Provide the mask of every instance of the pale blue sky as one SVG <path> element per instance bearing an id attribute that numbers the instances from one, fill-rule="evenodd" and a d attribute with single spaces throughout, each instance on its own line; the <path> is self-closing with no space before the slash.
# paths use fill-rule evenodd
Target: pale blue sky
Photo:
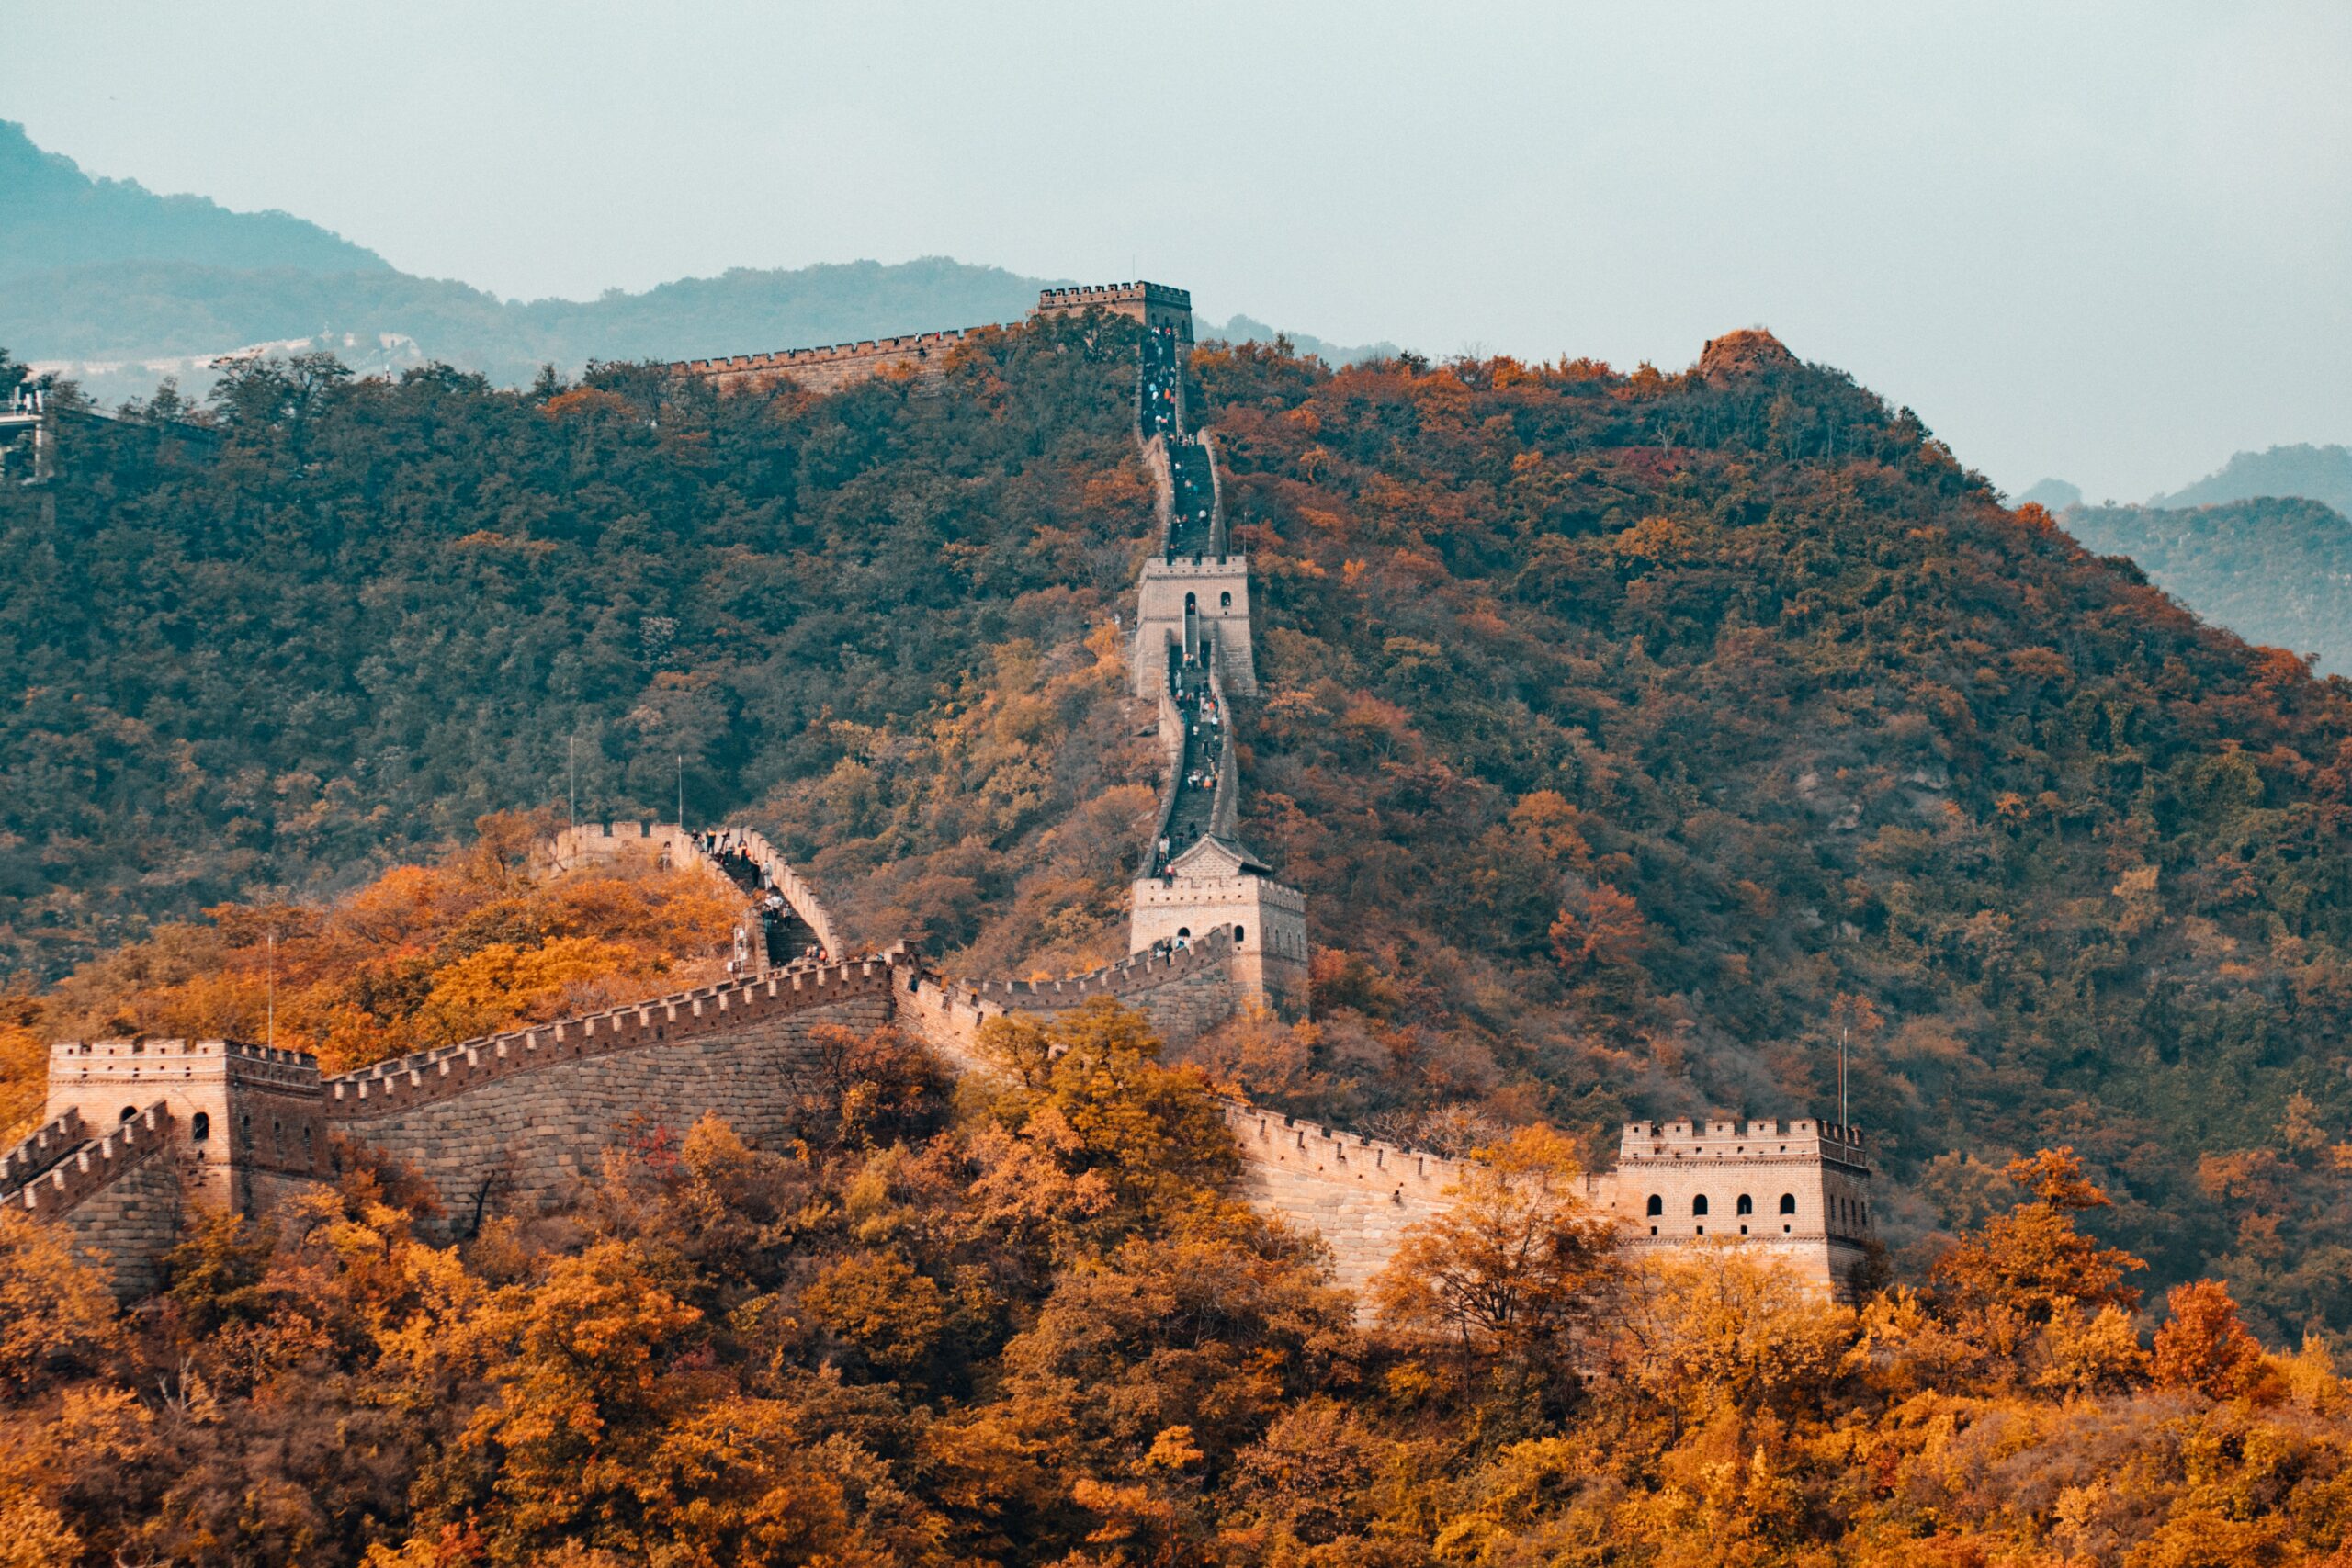
<path id="1" fill-rule="evenodd" d="M 312 218 L 411 269 L 519 296 L 586 295 L 726 268 L 942 254 L 1046 276 L 1153 277 L 1189 286 L 1208 317 L 1240 310 L 1333 339 L 1687 365 L 1712 333 L 1755 323 L 1917 410 L 1962 457 L 2013 491 L 2053 472 L 2100 496 L 2137 499 L 2207 472 L 2237 448 L 2352 435 L 2352 5 L 2116 4 L 1376 5 L 902 6 L 261 3 L 64 5 L 0 0 L 0 112 L 93 172 Z"/>

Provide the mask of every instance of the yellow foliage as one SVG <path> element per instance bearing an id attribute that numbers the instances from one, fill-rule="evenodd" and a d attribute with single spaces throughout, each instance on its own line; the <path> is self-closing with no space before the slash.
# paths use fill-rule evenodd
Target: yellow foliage
<path id="1" fill-rule="evenodd" d="M 522 948 L 504 942 L 492 943 L 435 973 L 433 987 L 416 1018 L 417 1039 L 424 1043 L 447 1043 L 584 1010 L 584 983 L 607 979 L 643 980 L 661 971 L 641 949 L 595 937 L 558 937 L 537 947 Z"/>

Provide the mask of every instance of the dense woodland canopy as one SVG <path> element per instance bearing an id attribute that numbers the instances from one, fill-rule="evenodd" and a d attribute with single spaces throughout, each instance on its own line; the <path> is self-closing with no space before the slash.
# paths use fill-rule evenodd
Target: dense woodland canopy
<path id="1" fill-rule="evenodd" d="M 2007 1158 L 2069 1143 L 2117 1201 L 2094 1224 L 2150 1260 L 2154 1286 L 2220 1273 L 2275 1345 L 2352 1327 L 2344 1190 L 2352 877 L 2345 852 L 2352 702 L 2296 660 L 2199 626 L 2125 567 L 2086 554 L 2034 508 L 2009 512 L 1908 415 L 1747 333 L 1688 373 L 1396 359 L 1336 372 L 1273 349 L 1205 350 L 1195 367 L 1260 585 L 1262 701 L 1247 724 L 1245 836 L 1311 897 L 1317 1021 L 1209 1041 L 1204 1064 L 1267 1100 L 1458 1147 L 1540 1118 L 1575 1131 L 1591 1158 L 1624 1111 L 1830 1110 L 1838 1034 L 1854 1049 L 1854 1116 L 1877 1136 L 1898 1270 L 1917 1278 L 1946 1235 L 1997 1209 Z M 962 973 L 1082 966 L 1119 950 L 1124 876 L 1152 806 L 1151 750 L 1123 701 L 1116 614 L 1150 532 L 1149 494 L 1131 446 L 1132 328 L 1052 321 L 979 340 L 940 383 L 727 400 L 626 367 L 514 395 L 444 369 L 356 382 L 320 359 L 250 369 L 196 417 L 168 403 L 64 428 L 57 483 L 0 497 L 0 630 L 20 696 L 3 709 L 9 950 L 33 976 L 223 901 L 272 906 L 348 886 L 489 810 L 561 806 L 575 737 L 582 817 L 670 812 L 682 755 L 689 818 L 757 821 L 810 870 L 862 938 L 910 937 Z M 390 1004 L 359 1021 L 390 1053 L 413 1043 L 413 1015 Z M 25 1028 L 53 1033 L 72 1009 L 28 997 Z"/>
<path id="2" fill-rule="evenodd" d="M 2085 1236 L 2075 1222 L 2105 1201 L 2071 1155 L 2051 1150 L 2010 1167 L 1996 1213 L 1941 1256 L 1928 1283 L 1834 1307 L 1728 1247 L 1644 1269 L 1615 1255 L 1612 1226 L 1580 1211 L 1571 1141 L 1533 1124 L 1490 1146 L 1450 1213 L 1413 1237 L 1374 1290 L 1379 1325 L 1360 1325 L 1316 1247 L 1232 1201 L 1233 1147 L 1196 1069 L 1167 1066 L 1137 1016 L 1103 1001 L 1053 1021 L 991 1024 L 999 1076 L 950 1096 L 931 1062 L 889 1033 L 838 1036 L 788 1148 L 750 1148 L 720 1122 L 640 1125 L 560 1215 L 491 1221 L 454 1247 L 424 1240 L 430 1203 L 394 1169 L 362 1169 L 255 1224 L 210 1217 L 173 1254 L 168 1292 L 124 1315 L 51 1227 L 0 1214 L 0 1551 L 19 1564 L 707 1565 L 1415 1568 L 1538 1564 L 2097 1564 L 2103 1568 L 2341 1565 L 2352 1537 L 2352 1391 L 2317 1338 L 2291 1355 L 2264 1352 L 2218 1282 L 2181 1285 L 2142 1328 L 2134 1258 Z"/>

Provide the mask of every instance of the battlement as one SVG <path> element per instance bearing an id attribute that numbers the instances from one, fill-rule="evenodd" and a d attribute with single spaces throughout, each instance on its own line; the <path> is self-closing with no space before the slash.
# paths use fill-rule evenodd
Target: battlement
<path id="1" fill-rule="evenodd" d="M 51 1085 L 67 1081 L 93 1084 L 127 1084 L 193 1079 L 200 1074 L 232 1076 L 239 1083 L 299 1088 L 317 1080 L 317 1059 L 309 1053 L 225 1040 L 134 1037 L 53 1043 L 51 1054 Z"/>
<path id="2" fill-rule="evenodd" d="M 177 1122 L 166 1103 L 159 1100 L 125 1120 L 95 1142 L 85 1142 L 6 1201 L 28 1214 L 45 1216 L 68 1211 L 169 1146 Z"/>
<path id="3" fill-rule="evenodd" d="M 902 373 L 926 382 L 944 374 L 955 349 L 984 328 L 956 328 L 828 345 L 675 362 L 665 367 L 671 375 L 697 377 L 713 381 L 721 390 L 765 388 L 787 379 L 812 392 L 828 393 L 888 372 Z"/>
<path id="4" fill-rule="evenodd" d="M 1807 1118 L 1795 1119 L 1784 1125 L 1777 1120 L 1749 1120 L 1743 1124 L 1736 1120 L 1683 1118 L 1662 1122 L 1640 1121 L 1624 1123 L 1619 1155 L 1624 1164 L 1688 1160 L 1775 1161 L 1791 1157 L 1832 1158 L 1849 1165 L 1866 1166 L 1862 1131 L 1849 1125 Z"/>
<path id="5" fill-rule="evenodd" d="M 1034 315 L 1079 314 L 1092 309 L 1135 320 L 1149 327 L 1173 327 L 1182 340 L 1191 342 L 1193 335 L 1191 296 L 1186 289 L 1144 281 L 1042 289 Z"/>
<path id="6" fill-rule="evenodd" d="M 1179 580 L 1194 582 L 1217 580 L 1246 580 L 1248 572 L 1245 555 L 1231 553 L 1222 558 L 1209 557 L 1195 558 L 1181 557 L 1171 560 L 1157 556 L 1145 562 L 1142 576 L 1148 580 Z"/>
<path id="7" fill-rule="evenodd" d="M 1266 1111 L 1239 1100 L 1220 1100 L 1223 1119 L 1242 1143 L 1245 1158 L 1260 1163 L 1297 1163 L 1303 1168 L 1368 1182 L 1388 1182 L 1435 1201 L 1471 1169 L 1471 1162 L 1452 1158 Z"/>
<path id="8" fill-rule="evenodd" d="M 957 328 L 832 344 L 671 363 L 666 368 L 675 374 L 718 376 L 754 371 L 784 372 L 831 366 L 870 358 L 907 356 L 926 360 L 964 342 L 978 329 Z"/>
<path id="9" fill-rule="evenodd" d="M 899 372 L 927 382 L 944 373 L 956 348 L 991 327 L 975 326 L 936 330 L 831 344 L 671 362 L 665 367 L 669 374 L 709 379 L 723 390 L 766 387 L 787 379 L 813 392 L 829 393 L 884 373 Z M 1095 309 L 1131 319 L 1152 328 L 1171 328 L 1188 344 L 1193 336 L 1189 291 L 1148 281 L 1044 289 L 1033 315 L 1069 315 Z"/>
<path id="10" fill-rule="evenodd" d="M 1239 998 L 1240 932 L 1234 927 L 1209 931 L 1180 950 L 1138 953 L 1098 970 L 1062 979 L 952 981 L 910 968 L 894 998 L 898 1020 L 962 1072 L 989 1073 L 993 1069 L 978 1050 L 978 1031 L 989 1019 L 1017 1012 L 1051 1012 L 1076 1007 L 1099 997 L 1110 997 L 1147 1012 L 1162 1039 L 1177 1044 L 1231 1016 Z"/>
<path id="11" fill-rule="evenodd" d="M 52 1117 L 0 1156 L 0 1196 L 13 1192 L 90 1138 L 90 1128 L 77 1110 L 72 1109 Z"/>
<path id="12" fill-rule="evenodd" d="M 560 872 L 616 857 L 633 849 L 650 850 L 670 865 L 698 863 L 724 877 L 726 869 L 703 847 L 706 837 L 720 853 L 736 852 L 744 855 L 781 894 L 793 913 L 807 924 L 827 953 L 838 958 L 847 952 L 814 886 L 799 874 L 762 834 L 752 829 L 732 828 L 702 834 L 667 824 L 627 821 L 579 825 L 558 831 L 541 852 L 549 870 Z"/>
<path id="13" fill-rule="evenodd" d="M 1227 965 L 1237 945 L 1236 927 L 1227 926 L 1205 931 L 1178 951 L 1136 953 L 1105 967 L 1079 976 L 1055 980 L 984 980 L 963 987 L 975 1000 L 998 1003 L 1013 1011 L 1077 1006 L 1098 996 L 1120 997 L 1155 987 L 1182 976 Z"/>
<path id="14" fill-rule="evenodd" d="M 863 960 L 777 971 L 760 977 L 717 985 L 525 1029 L 487 1036 L 373 1065 L 325 1081 L 329 1119 L 341 1123 L 398 1113 L 548 1066 L 726 1032 L 761 1020 L 838 1002 L 850 995 L 889 993 L 891 966 L 886 959 Z"/>

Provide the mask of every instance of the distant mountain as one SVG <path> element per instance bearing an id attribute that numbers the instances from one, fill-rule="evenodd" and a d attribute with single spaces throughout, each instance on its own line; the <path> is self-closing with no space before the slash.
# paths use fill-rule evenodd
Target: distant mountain
<path id="1" fill-rule="evenodd" d="M 901 332 L 1020 320 L 1047 281 L 937 257 L 892 265 L 864 262 L 780 271 L 733 270 L 717 278 L 681 280 L 637 295 L 612 292 L 594 301 L 509 302 L 454 281 L 423 279 L 392 269 L 315 275 L 288 267 L 244 270 L 130 259 L 14 278 L 0 294 L 0 342 L 19 358 L 58 369 L 106 401 L 145 393 L 165 373 L 195 390 L 210 378 L 201 367 L 212 356 L 247 346 L 299 340 L 413 341 L 420 355 L 479 371 L 503 385 L 526 383 L 543 363 L 574 372 L 592 360 L 665 359 L 794 347 Z"/>
<path id="2" fill-rule="evenodd" d="M 0 279 L 91 265 L 130 261 L 181 263 L 202 267 L 288 269 L 307 273 L 390 272 L 382 257 L 308 221 L 279 212 L 237 213 L 198 196 L 162 196 L 132 181 L 91 177 L 70 158 L 40 150 L 16 121 L 0 121 Z"/>
<path id="3" fill-rule="evenodd" d="M 1243 314 L 1237 314 L 1222 326 L 1196 323 L 1196 334 L 1204 341 L 1220 339 L 1233 343 L 1273 343 L 1279 338 L 1287 338 L 1296 354 L 1320 358 L 1334 367 L 1396 355 L 1399 351 L 1396 344 L 1386 341 L 1354 346 L 1341 346 L 1309 334 L 1278 329 Z"/>
<path id="4" fill-rule="evenodd" d="M 1064 283 L 935 256 L 891 265 L 867 261 L 784 270 L 741 269 L 586 300 L 508 301 L 458 281 L 418 278 L 317 226 L 282 213 L 236 214 L 198 197 L 158 197 L 135 182 L 92 178 L 69 159 L 40 150 L 14 122 L 0 125 L 0 348 L 76 381 L 103 403 L 147 395 L 166 376 L 195 395 L 210 386 L 214 357 L 254 346 L 328 348 L 359 369 L 380 372 L 435 359 L 482 373 L 500 385 L 523 385 L 546 363 L 572 374 L 592 361 L 682 358 L 815 345 L 885 334 L 1021 320 L 1043 287 Z M 1389 344 L 1347 349 L 1303 333 L 1288 334 L 1298 348 L 1338 366 L 1395 351 Z M 1272 342 L 1277 329 L 1238 315 L 1202 335 Z"/>
<path id="5" fill-rule="evenodd" d="M 2082 544 L 2099 554 L 2127 556 L 2156 583 L 2199 614 L 2256 643 L 2320 655 L 2319 672 L 2352 676 L 2352 521 L 2325 503 L 2300 497 L 2264 497 L 2190 509 L 2116 506 L 2075 509 L 2064 515 L 2064 525 Z"/>
<path id="6" fill-rule="evenodd" d="M 2261 496 L 2297 496 L 2321 502 L 2340 513 L 2352 515 L 2352 447 L 2339 445 L 2324 446 L 2296 445 L 2235 454 L 2221 470 L 2176 492 L 2153 499 L 2151 506 L 2174 509 L 2211 505 Z"/>
<path id="7" fill-rule="evenodd" d="M 2081 490 L 2071 482 L 2053 478 L 2045 478 L 2017 497 L 2017 504 L 2035 503 L 2055 513 L 2079 504 L 2084 498 Z"/>

